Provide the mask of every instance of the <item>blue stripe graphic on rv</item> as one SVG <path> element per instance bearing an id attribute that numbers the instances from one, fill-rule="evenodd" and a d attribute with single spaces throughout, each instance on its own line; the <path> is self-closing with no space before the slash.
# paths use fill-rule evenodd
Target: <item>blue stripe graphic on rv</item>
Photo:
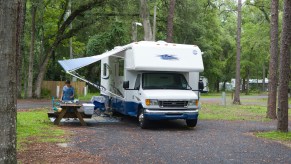
<path id="1" fill-rule="evenodd" d="M 162 55 L 157 55 L 163 60 L 178 60 L 177 56 L 176 58 L 175 55 L 165 54 L 164 54 Z"/>

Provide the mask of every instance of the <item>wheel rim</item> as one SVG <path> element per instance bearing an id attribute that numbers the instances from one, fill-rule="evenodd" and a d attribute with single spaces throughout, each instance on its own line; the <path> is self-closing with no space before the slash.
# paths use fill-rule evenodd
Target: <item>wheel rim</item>
<path id="1" fill-rule="evenodd" d="M 139 122 L 142 126 L 144 120 L 144 116 L 142 112 L 139 116 Z"/>

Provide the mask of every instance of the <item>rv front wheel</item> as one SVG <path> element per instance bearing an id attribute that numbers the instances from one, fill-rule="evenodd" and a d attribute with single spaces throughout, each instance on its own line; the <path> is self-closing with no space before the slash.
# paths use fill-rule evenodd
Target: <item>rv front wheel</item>
<path id="1" fill-rule="evenodd" d="M 144 116 L 144 109 L 143 108 L 139 110 L 138 121 L 139 121 L 139 125 L 142 129 L 146 129 L 148 126 L 148 121 Z"/>
<path id="2" fill-rule="evenodd" d="M 186 122 L 187 126 L 190 127 L 195 127 L 197 124 L 197 119 L 187 119 Z"/>

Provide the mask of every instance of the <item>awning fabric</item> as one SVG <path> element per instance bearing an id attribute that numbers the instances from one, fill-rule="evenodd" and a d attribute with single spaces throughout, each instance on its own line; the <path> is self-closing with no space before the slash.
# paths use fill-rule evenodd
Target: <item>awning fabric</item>
<path id="1" fill-rule="evenodd" d="M 104 58 L 114 55 L 127 49 L 130 48 L 130 45 L 131 44 L 120 47 L 117 47 L 114 49 L 110 51 L 108 51 L 100 55 L 91 56 L 91 57 L 78 58 L 66 60 L 60 60 L 58 61 L 59 63 L 67 73 L 68 72 L 74 71 L 81 68 L 96 62 L 99 61 Z"/>

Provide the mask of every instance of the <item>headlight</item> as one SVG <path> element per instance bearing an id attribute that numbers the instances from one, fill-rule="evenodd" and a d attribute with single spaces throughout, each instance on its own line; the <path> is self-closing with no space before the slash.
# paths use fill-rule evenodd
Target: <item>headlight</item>
<path id="1" fill-rule="evenodd" d="M 155 105 L 153 106 L 158 105 L 158 100 L 150 99 L 146 99 L 145 103 L 146 103 L 147 106 Z"/>
<path id="2" fill-rule="evenodd" d="M 198 106 L 199 100 L 191 100 L 189 101 L 188 102 L 188 106 Z"/>

